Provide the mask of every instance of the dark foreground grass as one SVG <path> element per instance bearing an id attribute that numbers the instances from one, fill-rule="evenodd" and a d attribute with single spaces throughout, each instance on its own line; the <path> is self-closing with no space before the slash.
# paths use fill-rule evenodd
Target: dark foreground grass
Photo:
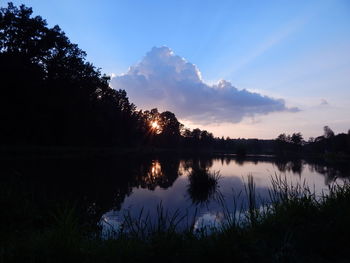
<path id="1" fill-rule="evenodd" d="M 1 204 L 2 208 L 1 225 L 1 233 L 0 262 L 170 262 L 350 262 L 350 188 L 348 184 L 342 186 L 336 185 L 332 186 L 327 195 L 317 196 L 308 188 L 302 185 L 293 186 L 281 177 L 272 178 L 271 200 L 261 207 L 257 207 L 253 178 L 249 177 L 246 192 L 248 200 L 247 212 L 242 212 L 242 219 L 238 220 L 235 214 L 226 213 L 226 220 L 222 227 L 209 232 L 204 229 L 195 229 L 193 224 L 189 224 L 187 229 L 180 231 L 175 230 L 178 222 L 187 219 L 178 215 L 168 215 L 160 208 L 157 224 L 150 225 L 145 221 L 126 217 L 122 230 L 102 238 L 99 229 L 85 226 L 76 206 L 65 204 L 44 212 L 36 209 L 32 197 L 17 185 L 15 191 L 8 182 L 1 185 Z M 230 208 L 224 208 L 227 212 Z"/>

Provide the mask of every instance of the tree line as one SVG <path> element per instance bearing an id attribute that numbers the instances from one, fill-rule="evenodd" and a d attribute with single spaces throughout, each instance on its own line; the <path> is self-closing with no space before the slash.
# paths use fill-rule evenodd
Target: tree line
<path id="1" fill-rule="evenodd" d="M 86 60 L 86 53 L 75 44 L 71 42 L 58 25 L 49 28 L 46 21 L 40 16 L 33 16 L 32 9 L 23 5 L 18 7 L 9 2 L 8 7 L 0 9 L 0 73 L 1 81 L 0 114 L 1 125 L 0 134 L 0 144 L 5 145 L 87 146 L 101 146 L 136 147 L 142 146 L 207 150 L 232 152 L 243 156 L 250 153 L 285 153 L 305 151 L 314 152 L 323 152 L 332 151 L 349 153 L 349 134 L 334 135 L 330 128 L 326 126 L 324 135 L 305 142 L 300 132 L 291 135 L 281 134 L 274 140 L 242 139 L 218 138 L 206 130 L 195 129 L 191 130 L 186 128 L 179 122 L 174 113 L 168 111 L 160 112 L 156 109 L 141 111 L 129 100 L 125 90 L 114 90 L 109 85 L 109 77 L 101 73 L 101 70 Z"/>
<path id="2" fill-rule="evenodd" d="M 14 145 L 122 146 L 148 145 L 161 146 L 177 146 L 185 141 L 193 145 L 201 142 L 206 145 L 213 140 L 213 135 L 209 132 L 196 129 L 192 131 L 186 130 L 173 113 L 168 111 L 160 112 L 156 109 L 143 111 L 137 110 L 135 105 L 129 101 L 125 90 L 115 90 L 109 87 L 109 77 L 101 73 L 100 69 L 86 61 L 86 53 L 77 46 L 71 42 L 59 26 L 48 27 L 46 21 L 39 16 L 32 16 L 32 9 L 22 5 L 18 7 L 9 2 L 7 8 L 0 8 L 0 71 L 1 81 L 0 114 L 2 125 L 0 132 L 0 138 L 1 144 Z"/>

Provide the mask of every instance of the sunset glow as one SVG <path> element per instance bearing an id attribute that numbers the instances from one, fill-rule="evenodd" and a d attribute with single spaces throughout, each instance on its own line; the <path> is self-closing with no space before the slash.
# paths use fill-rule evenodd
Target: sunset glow
<path id="1" fill-rule="evenodd" d="M 18 6 L 24 2 L 33 8 L 34 14 L 44 16 L 51 27 L 57 24 L 89 55 L 89 59 L 111 77 L 110 86 L 116 90 L 122 89 L 126 91 L 130 100 L 140 111 L 156 108 L 160 111 L 170 110 L 181 122 L 191 123 L 190 128 L 199 128 L 207 130 L 219 137 L 273 139 L 281 133 L 290 133 L 301 131 L 306 139 L 319 136 L 324 125 L 328 125 L 337 133 L 347 131 L 349 127 L 349 58 L 350 37 L 349 30 L 350 21 L 348 1 L 339 0 L 329 1 L 268 1 L 252 3 L 225 0 L 221 1 L 181 1 L 173 11 L 169 2 L 160 5 L 157 1 L 139 1 L 137 5 L 127 1 L 107 1 L 108 10 L 94 1 L 84 4 L 85 12 L 73 12 L 81 8 L 81 1 L 58 1 L 53 9 L 51 1 L 13 0 Z M 89 28 L 89 36 L 96 36 L 92 42 L 81 28 Z M 157 125 L 151 121 L 148 125 L 151 130 L 158 129 Z M 2 1 L 0 6 L 5 7 L 8 1 Z M 196 21 L 195 27 L 182 26 L 192 24 Z M 130 20 L 135 22 L 119 26 Z M 102 22 L 101 27 L 97 26 L 96 21 Z M 182 15 L 184 9 L 189 15 Z M 134 37 L 120 37 L 129 36 L 131 31 Z M 99 13 L 105 18 L 100 20 Z M 152 13 L 152 20 L 147 16 Z"/>
<path id="2" fill-rule="evenodd" d="M 0 228 L 1 256 L 7 262 L 30 261 L 51 262 L 57 260 L 66 261 L 74 257 L 74 261 L 114 261 L 121 258 L 128 262 L 147 262 L 165 259 L 172 262 L 258 261 L 349 262 L 349 256 L 343 248 L 349 246 L 350 195 L 350 0 L 216 1 L 186 0 L 160 1 L 0 0 L 0 61 L 1 99 L 0 160 L 4 174 L 0 178 L 0 188 L 7 195 L 0 195 L 0 201 L 6 212 Z"/>
<path id="3" fill-rule="evenodd" d="M 157 121 L 153 121 L 152 123 L 151 121 L 151 127 L 154 129 L 158 129 L 159 127 L 158 122 Z"/>

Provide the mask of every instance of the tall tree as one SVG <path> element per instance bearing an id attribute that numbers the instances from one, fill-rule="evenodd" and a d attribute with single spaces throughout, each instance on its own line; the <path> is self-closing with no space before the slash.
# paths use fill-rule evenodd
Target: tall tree
<path id="1" fill-rule="evenodd" d="M 334 133 L 332 129 L 328 126 L 324 126 L 324 136 L 325 138 L 329 138 L 334 137 L 335 134 Z"/>
<path id="2" fill-rule="evenodd" d="M 51 28 L 47 27 L 46 21 L 39 16 L 32 17 L 32 9 L 22 5 L 18 8 L 10 2 L 6 8 L 0 8 L 0 77 L 1 81 L 0 116 L 3 127 L 0 132 L 0 142 L 10 144 L 28 144 L 85 145 L 89 144 L 98 145 L 116 145 L 132 141 L 133 130 L 136 126 L 135 106 L 129 102 L 125 91 L 114 91 L 109 86 L 109 79 L 90 63 L 85 61 L 86 53 L 75 44 L 71 43 L 62 30 L 57 25 Z"/>
<path id="3" fill-rule="evenodd" d="M 302 135 L 299 131 L 298 133 L 293 133 L 291 137 L 291 142 L 296 145 L 302 145 L 303 139 Z"/>

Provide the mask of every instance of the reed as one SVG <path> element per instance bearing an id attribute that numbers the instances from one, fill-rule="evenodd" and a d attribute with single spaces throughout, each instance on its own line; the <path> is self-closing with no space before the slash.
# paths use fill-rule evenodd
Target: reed
<path id="1" fill-rule="evenodd" d="M 345 248 L 349 246 L 350 229 L 348 225 L 350 221 L 350 184 L 335 184 L 329 187 L 328 191 L 318 195 L 304 183 L 294 185 L 285 177 L 278 175 L 272 175 L 269 200 L 260 202 L 253 176 L 248 175 L 244 193 L 235 193 L 231 206 L 221 202 L 224 217 L 221 225 L 209 231 L 194 228 L 195 216 L 191 219 L 186 211 L 167 212 L 161 203 L 157 208 L 157 217 L 151 218 L 148 212 L 141 210 L 138 216 L 134 218 L 129 212 L 124 216 L 121 227 L 104 237 L 96 232 L 88 231 L 80 225 L 79 211 L 74 205 L 66 204 L 49 214 L 48 224 L 39 228 L 32 227 L 24 232 L 15 232 L 13 226 L 9 226 L 12 232 L 6 231 L 6 240 L 1 238 L 0 262 L 147 262 L 151 261 L 190 262 L 222 261 L 263 262 L 347 262 L 348 254 Z M 202 180 L 215 182 L 208 176 L 197 180 Z M 241 200 L 246 200 L 245 206 Z M 7 219 L 6 224 L 12 224 Z M 3 204 L 7 200 L 1 200 Z"/>

